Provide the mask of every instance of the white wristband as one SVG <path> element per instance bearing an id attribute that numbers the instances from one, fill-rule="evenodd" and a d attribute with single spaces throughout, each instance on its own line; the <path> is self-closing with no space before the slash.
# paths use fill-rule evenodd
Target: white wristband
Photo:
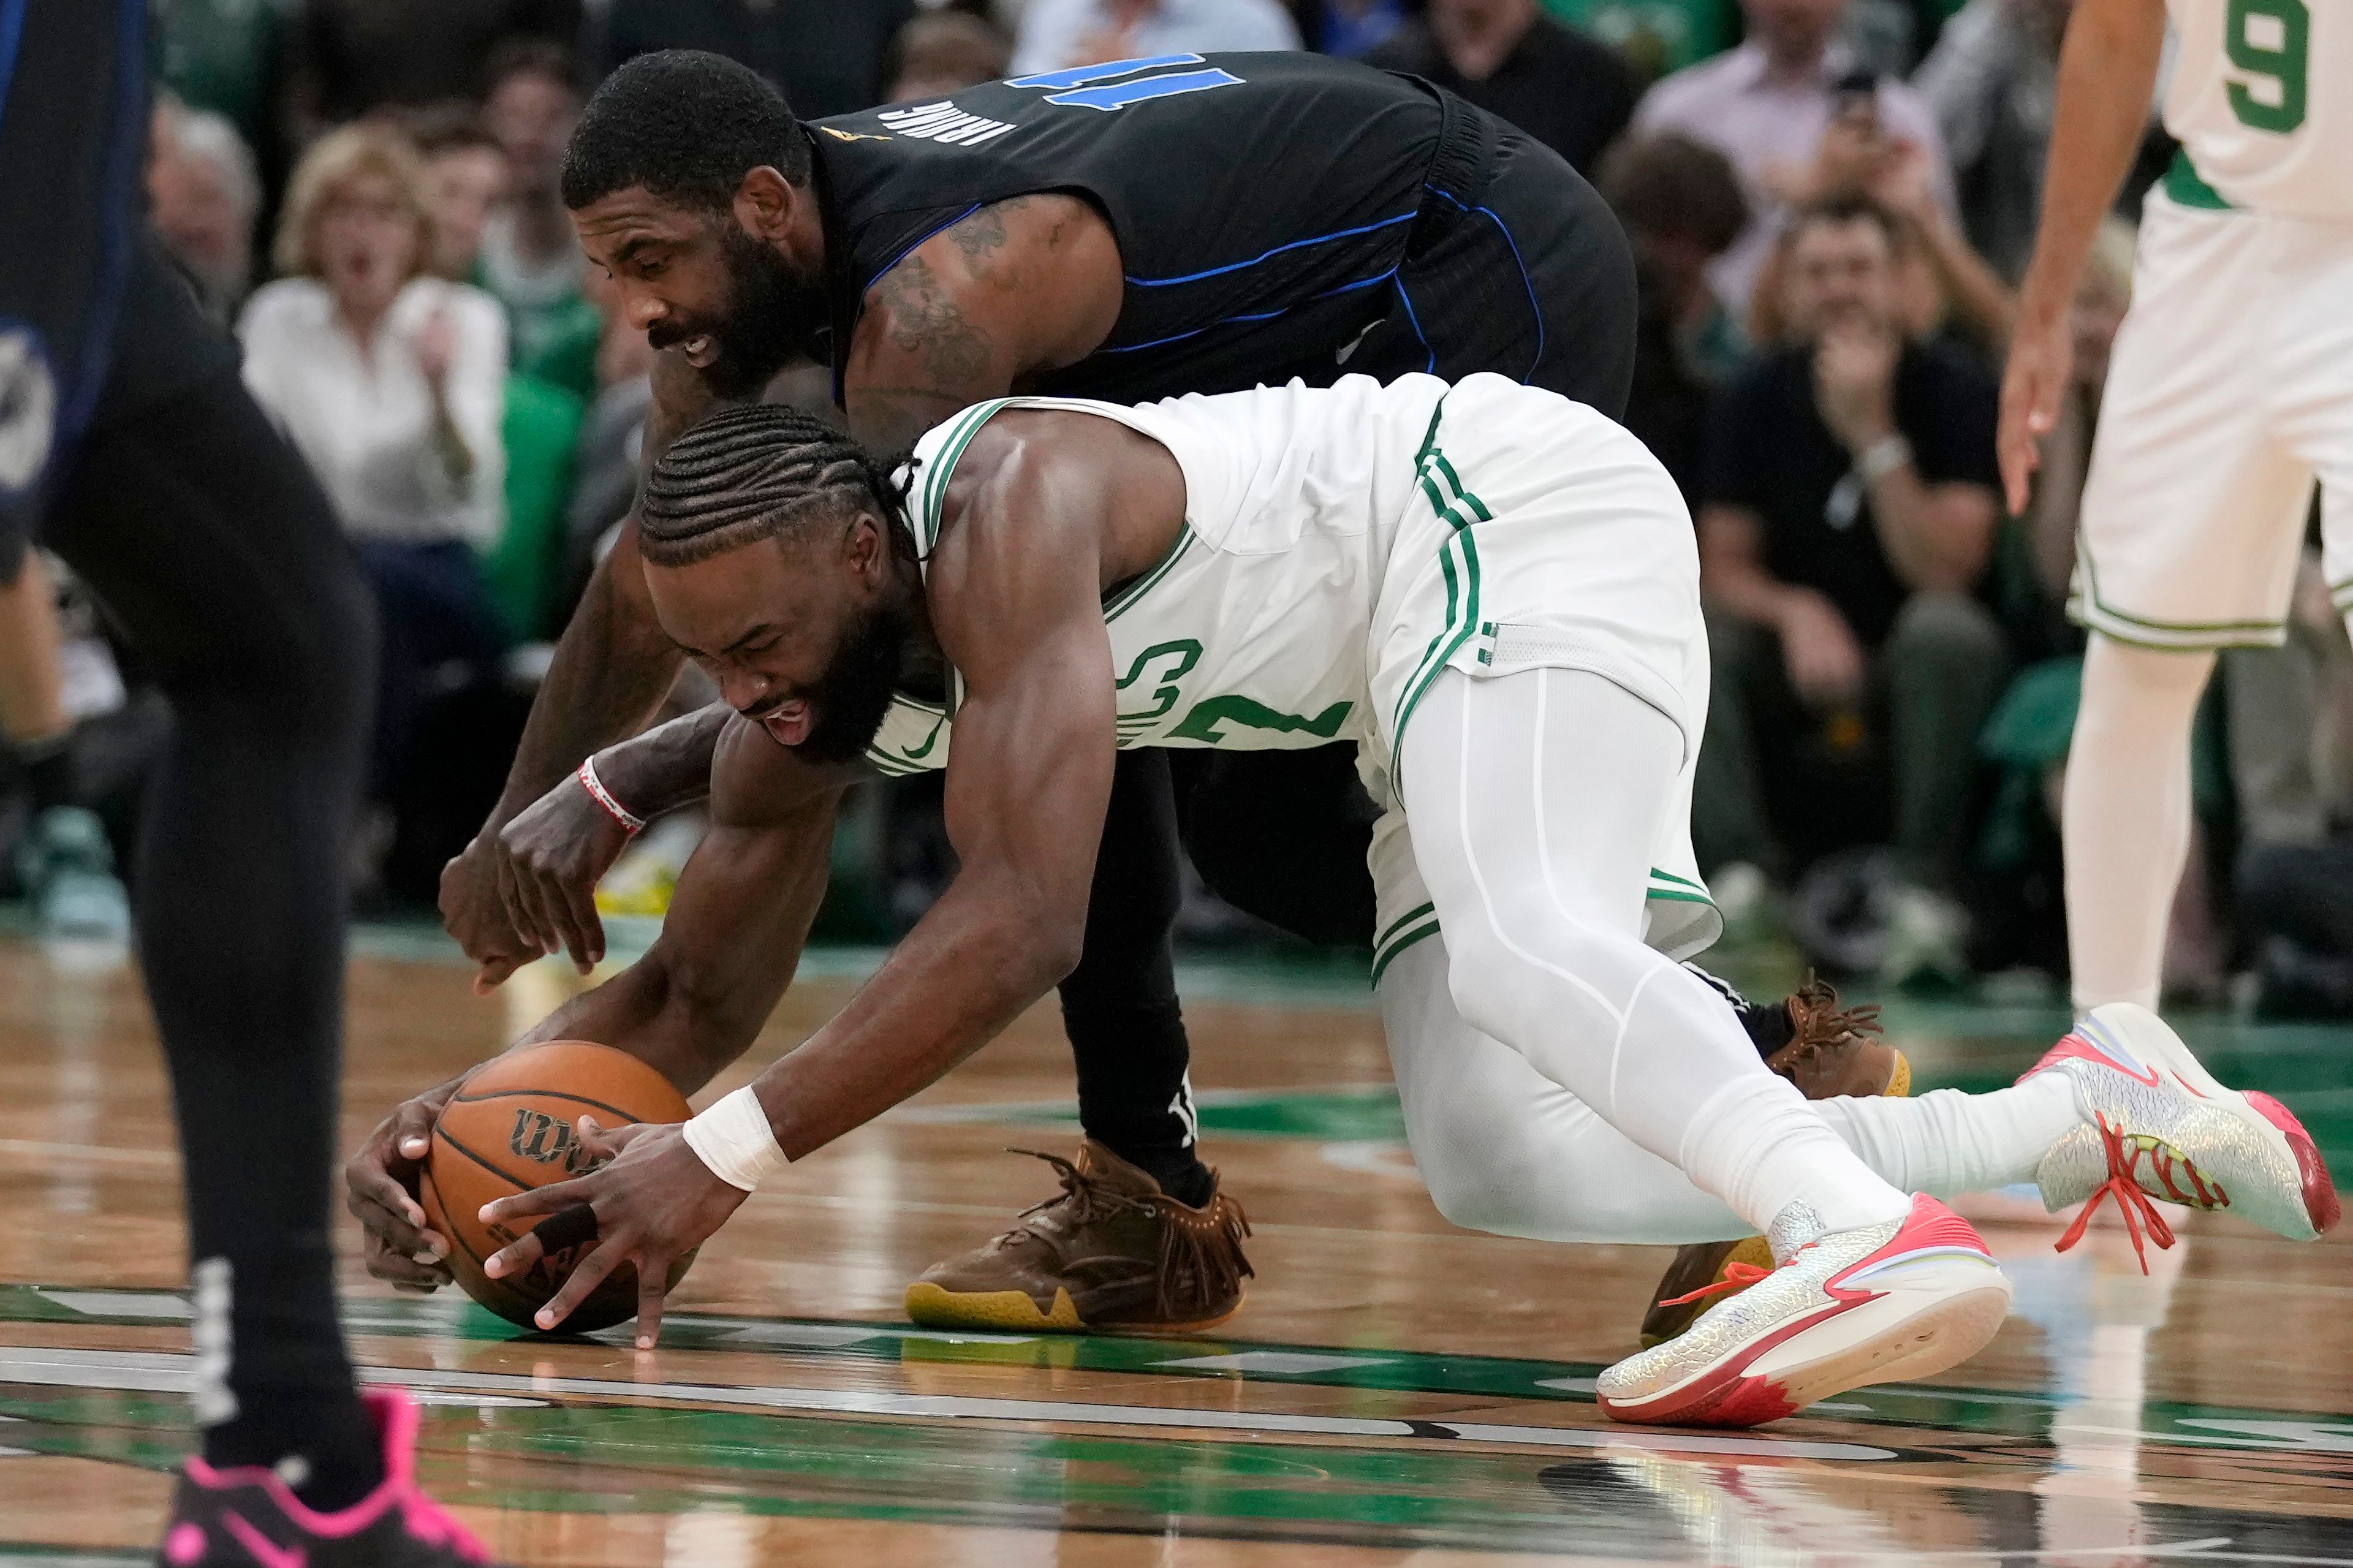
<path id="1" fill-rule="evenodd" d="M 606 788 L 597 773 L 593 755 L 582 761 L 575 776 L 591 798 L 618 824 L 628 836 L 634 837 L 647 826 L 646 820 L 630 812 Z"/>
<path id="2" fill-rule="evenodd" d="M 761 1182 L 786 1167 L 788 1159 L 777 1143 L 766 1114 L 751 1087 L 747 1086 L 724 1097 L 684 1123 L 684 1136 L 688 1144 L 717 1177 L 748 1193 L 756 1190 Z"/>

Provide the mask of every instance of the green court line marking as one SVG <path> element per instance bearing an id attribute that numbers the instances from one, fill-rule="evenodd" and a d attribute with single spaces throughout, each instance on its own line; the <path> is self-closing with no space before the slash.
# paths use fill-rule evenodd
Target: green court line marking
<path id="1" fill-rule="evenodd" d="M 1458 1440 L 1566 1453 L 1620 1445 L 1657 1454 L 1874 1461 L 1895 1458 L 1894 1451 L 1867 1445 L 1704 1432 L 1632 1432 L 1621 1427 L 1572 1427 L 1101 1404 L 1060 1400 L 918 1394 L 880 1389 L 840 1389 L 555 1376 L 363 1365 L 362 1381 L 438 1391 L 523 1396 L 568 1395 L 603 1401 L 669 1400 L 756 1410 L 918 1420 L 1041 1423 L 1085 1426 L 1150 1427 L 1319 1437 Z M 0 1383 L 143 1392 L 182 1392 L 193 1384 L 197 1361 L 189 1353 L 0 1346 Z"/>
<path id="2" fill-rule="evenodd" d="M 1300 1447 L 1262 1440 L 1038 1432 L 1008 1427 L 635 1405 L 534 1403 L 522 1407 L 427 1411 L 419 1479 L 447 1500 L 483 1508 L 544 1512 L 836 1517 L 1112 1532 L 1491 1548 L 1638 1561 L 1720 1560 L 1723 1523 L 1747 1521 L 1740 1538 L 1798 1562 L 1800 1543 L 1838 1557 L 1894 1558 L 1880 1510 L 1809 1493 L 1799 1542 L 1787 1521 L 1745 1508 L 1738 1457 L 1677 1454 L 1648 1440 L 1659 1435 L 1615 1429 L 1593 1451 L 1567 1455 L 1470 1451 L 1442 1443 Z M 156 1390 L 0 1388 L 0 1405 L 41 1453 L 165 1469 L 192 1446 L 184 1399 Z M 2080 1540 L 2061 1552 L 2038 1552 L 1989 1526 L 1982 1549 L 1905 1553 L 1936 1559 L 2193 1555 L 2232 1544 L 2214 1526 L 2261 1527 L 2265 1547 L 2334 1546 L 2337 1521 L 2231 1510 L 2227 1497 L 2211 1505 L 2141 1504 L 2150 1540 L 2104 1549 Z M 1993 1449 L 2010 1472 L 2052 1462 L 2041 1451 Z M 1885 1458 L 1949 1467 L 1956 1456 L 1933 1445 Z M 1782 1486 L 1805 1491 L 1808 1470 L 1768 1458 Z M 2353 1560 L 2275 1556 L 2260 1560 L 2340 1564 Z M 78 1552 L 69 1568 L 98 1568 Z"/>
<path id="3" fill-rule="evenodd" d="M 844 1363 L 906 1366 L 950 1365 L 1195 1378 L 1209 1376 L 1256 1384 L 1348 1388 L 1364 1392 L 1589 1404 L 1599 1364 L 1422 1352 L 1386 1346 L 1313 1346 L 1243 1341 L 1008 1334 L 926 1330 L 903 1324 L 750 1318 L 682 1311 L 665 1316 L 664 1350 L 682 1352 L 758 1352 Z M 1865 1388 L 1841 1395 L 1830 1414 L 1862 1424 L 2043 1441 L 2076 1405 L 2071 1395 L 1911 1384 Z M 2306 1449 L 2327 1445 L 2299 1431 L 2338 1422 L 2353 1442 L 2353 1417 L 2151 1401 L 2142 1406 L 2145 1435 L 2194 1447 Z M 503 1321 L 448 1292 L 430 1298 L 358 1298 L 344 1303 L 344 1323 L 352 1333 L 470 1342 L 525 1339 Z M 0 1321 L 185 1322 L 186 1301 L 171 1292 L 46 1290 L 0 1285 Z M 455 1393 L 538 1395 L 548 1389 L 449 1384 Z M 0 1384 L 8 1381 L 7 1357 L 65 1353 L 0 1349 Z M 600 1344 L 624 1345 L 629 1333 L 625 1327 L 588 1337 Z M 72 1311 L 61 1300 L 93 1296 L 92 1311 Z"/>

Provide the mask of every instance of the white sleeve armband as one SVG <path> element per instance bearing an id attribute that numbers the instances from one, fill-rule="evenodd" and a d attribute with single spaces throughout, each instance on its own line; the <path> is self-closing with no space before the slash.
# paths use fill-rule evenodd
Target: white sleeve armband
<path id="1" fill-rule="evenodd" d="M 766 1114 L 751 1087 L 747 1086 L 725 1096 L 684 1123 L 684 1136 L 688 1144 L 717 1177 L 748 1193 L 789 1163 L 776 1139 Z"/>

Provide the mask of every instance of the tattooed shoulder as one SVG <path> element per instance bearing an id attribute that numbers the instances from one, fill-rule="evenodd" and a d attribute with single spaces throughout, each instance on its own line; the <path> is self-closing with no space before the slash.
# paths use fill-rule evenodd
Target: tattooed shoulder
<path id="1" fill-rule="evenodd" d="M 927 379 L 946 387 L 963 388 L 987 371 L 991 356 L 993 340 L 947 289 L 940 277 L 922 256 L 910 256 L 875 283 L 873 294 L 892 347 L 916 359 Z"/>

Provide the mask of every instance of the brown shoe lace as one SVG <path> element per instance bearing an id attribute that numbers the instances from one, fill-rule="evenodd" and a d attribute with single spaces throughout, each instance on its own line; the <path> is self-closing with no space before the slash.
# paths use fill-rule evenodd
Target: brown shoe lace
<path id="1" fill-rule="evenodd" d="M 1836 988 L 1810 970 L 1802 985 L 1784 1003 L 1792 1031 L 1789 1043 L 1775 1053 L 1771 1062 L 1777 1068 L 1810 1058 L 1827 1048 L 1882 1037 L 1881 1008 L 1876 1003 L 1841 1008 Z"/>
<path id="2" fill-rule="evenodd" d="M 1065 1203 L 1071 1205 L 1073 1226 L 1131 1212 L 1158 1223 L 1159 1247 L 1155 1264 L 1155 1307 L 1162 1318 L 1178 1317 L 1180 1286 L 1191 1284 L 1196 1303 L 1203 1306 L 1231 1295 L 1243 1279 L 1255 1277 L 1240 1244 L 1252 1230 L 1240 1204 L 1219 1192 L 1206 1210 L 1195 1210 L 1172 1199 L 1138 1198 L 1109 1188 L 1066 1158 L 1045 1152 L 1008 1148 L 1008 1152 L 1039 1159 L 1053 1167 L 1063 1192 L 1021 1213 L 1022 1219 Z"/>

